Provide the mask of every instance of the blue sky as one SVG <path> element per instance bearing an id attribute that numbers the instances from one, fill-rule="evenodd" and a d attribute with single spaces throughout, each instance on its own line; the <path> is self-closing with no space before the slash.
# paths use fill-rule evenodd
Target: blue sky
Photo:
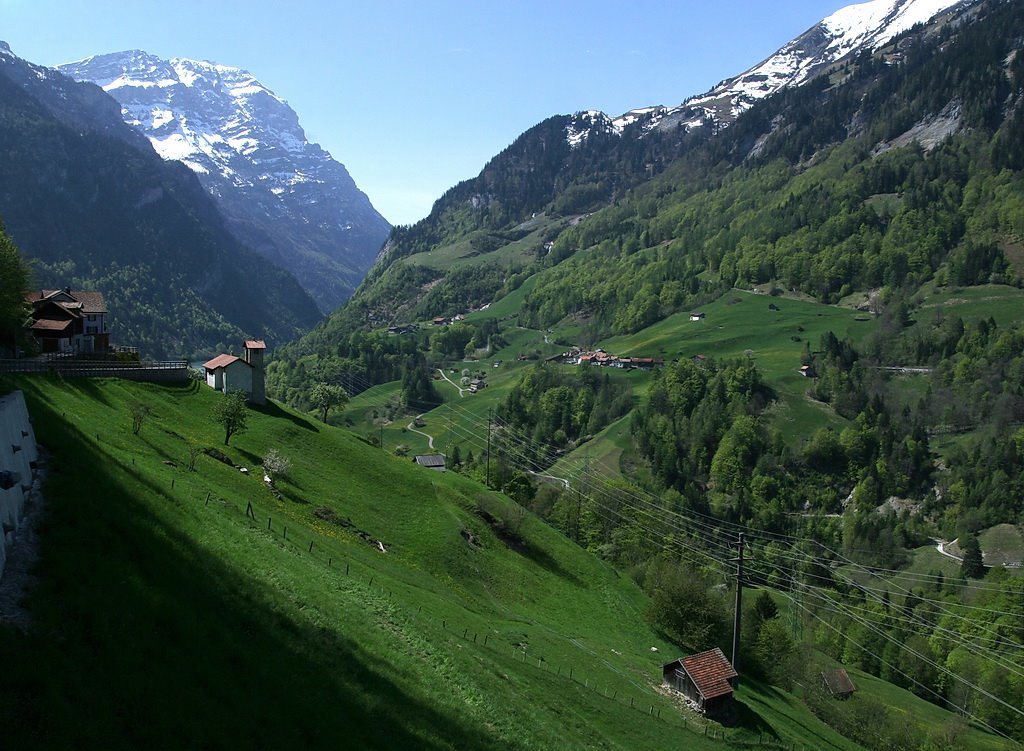
<path id="1" fill-rule="evenodd" d="M 435 199 L 456 182 L 475 176 L 486 162 L 525 130 L 548 116 L 595 108 L 616 116 L 633 108 L 657 104 L 674 105 L 755 64 L 847 2 L 842 0 L 582 1 L 402 0 L 294 0 L 288 3 L 259 0 L 172 3 L 143 0 L 0 0 L 0 36 L 20 57 L 49 66 L 107 52 L 138 48 L 163 57 L 192 57 L 244 68 L 293 106 L 310 141 L 318 142 L 346 165 L 358 185 L 391 223 L 409 223 L 425 215 Z"/>

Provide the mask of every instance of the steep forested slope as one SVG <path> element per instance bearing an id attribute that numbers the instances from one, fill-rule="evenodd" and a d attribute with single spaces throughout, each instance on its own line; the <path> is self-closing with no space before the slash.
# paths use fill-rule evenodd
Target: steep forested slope
<path id="1" fill-rule="evenodd" d="M 988 2 L 962 12 L 957 21 L 913 31 L 804 85 L 763 101 L 712 138 L 706 128 L 686 135 L 628 129 L 620 137 L 598 126 L 573 149 L 566 139 L 569 118 L 552 118 L 527 132 L 472 180 L 455 187 L 436 204 L 430 217 L 411 227 L 396 229 L 385 255 L 352 301 L 283 355 L 316 354 L 330 358 L 331 345 L 359 328 L 469 309 L 514 290 L 535 274 L 521 308 L 521 324 L 545 328 L 570 315 L 586 323 L 589 338 L 639 330 L 674 312 L 698 305 L 731 287 L 770 283 L 833 303 L 857 290 L 915 288 L 938 271 L 940 281 L 1015 281 L 1019 274 L 1001 252 L 1022 234 L 1019 197 L 1023 116 L 1021 104 L 1020 8 L 1012 3 Z M 582 202 L 569 198 L 584 183 L 605 186 Z"/>

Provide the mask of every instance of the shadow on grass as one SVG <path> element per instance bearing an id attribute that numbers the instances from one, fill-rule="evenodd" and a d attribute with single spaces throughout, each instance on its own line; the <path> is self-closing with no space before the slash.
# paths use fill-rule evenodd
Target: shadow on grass
<path id="1" fill-rule="evenodd" d="M 288 594 L 253 578 L 193 542 L 172 521 L 189 513 L 140 501 L 116 480 L 117 473 L 98 471 L 111 460 L 38 399 L 30 404 L 40 439 L 54 451 L 47 487 L 49 516 L 44 528 L 38 587 L 29 599 L 36 626 L 24 635 L 0 628 L 0 715 L 6 748 L 235 748 L 496 749 L 509 747 L 488 729 L 440 700 L 435 704 L 409 692 L 396 677 L 401 660 L 382 660 L 335 628 L 297 614 Z"/>
<path id="2" fill-rule="evenodd" d="M 547 571 L 572 583 L 578 587 L 584 584 L 575 573 L 566 569 L 552 556 L 545 550 L 527 541 L 524 545 L 513 549 Z"/>
<path id="3" fill-rule="evenodd" d="M 70 392 L 82 394 L 95 401 L 109 407 L 113 406 L 105 393 L 95 381 L 95 379 L 85 378 L 66 378 L 56 375 L 32 374 L 34 375 L 20 375 L 11 379 L 13 387 L 23 390 L 27 397 L 29 393 L 40 394 L 39 383 L 44 382 L 54 384 L 59 384 L 60 388 L 64 389 Z M 126 412 L 125 419 L 130 420 Z"/>
<path id="4" fill-rule="evenodd" d="M 763 719 L 761 715 L 749 705 L 740 699 L 735 699 L 735 706 L 737 711 L 736 720 L 734 727 L 739 728 L 752 733 L 757 733 L 759 737 L 763 734 L 768 736 L 773 740 L 778 740 L 779 736 L 769 723 Z"/>
<path id="5" fill-rule="evenodd" d="M 320 432 L 320 427 L 310 419 L 304 418 L 285 410 L 275 402 L 268 400 L 265 405 L 249 405 L 252 410 L 269 417 L 285 419 L 299 427 L 312 432 Z"/>

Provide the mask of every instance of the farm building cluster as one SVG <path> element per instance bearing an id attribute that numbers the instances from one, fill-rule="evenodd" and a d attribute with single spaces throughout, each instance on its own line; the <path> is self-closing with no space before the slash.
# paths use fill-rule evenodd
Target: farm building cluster
<path id="1" fill-rule="evenodd" d="M 486 310 L 490 307 L 490 303 L 486 303 L 479 308 L 472 308 L 466 313 L 458 313 L 452 316 L 437 316 L 429 320 L 430 326 L 445 326 L 464 321 L 469 313 Z M 409 323 L 405 324 L 397 324 L 389 325 L 387 329 L 389 334 L 398 334 L 411 333 L 419 329 L 419 324 L 415 323 Z"/>
<path id="2" fill-rule="evenodd" d="M 635 368 L 649 370 L 664 367 L 664 358 L 649 357 L 619 356 L 611 354 L 602 349 L 588 350 L 574 348 L 570 350 L 548 358 L 550 362 L 575 365 L 592 365 L 625 369 Z"/>

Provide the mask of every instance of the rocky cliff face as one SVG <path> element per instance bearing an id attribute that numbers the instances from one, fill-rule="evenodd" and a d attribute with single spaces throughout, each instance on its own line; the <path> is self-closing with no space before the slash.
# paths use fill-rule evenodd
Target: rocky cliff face
<path id="1" fill-rule="evenodd" d="M 308 142 L 294 110 L 245 70 L 208 62 L 177 58 L 165 60 L 138 50 L 97 56 L 58 67 L 60 71 L 78 80 L 95 82 L 120 103 L 123 119 L 144 135 L 164 159 L 181 161 L 197 174 L 204 187 L 216 198 L 237 237 L 281 267 L 291 271 L 325 311 L 343 303 L 368 270 L 391 228 L 357 187 L 344 166 L 316 144 Z"/>

